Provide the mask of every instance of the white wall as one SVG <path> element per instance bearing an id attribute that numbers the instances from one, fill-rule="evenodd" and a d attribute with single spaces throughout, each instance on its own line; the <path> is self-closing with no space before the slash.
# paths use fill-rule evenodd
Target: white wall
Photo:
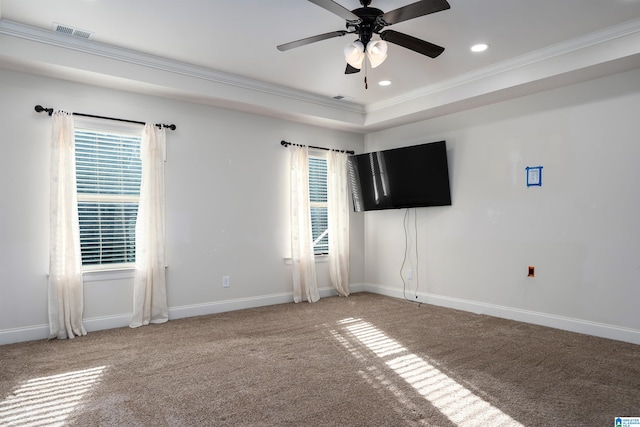
<path id="1" fill-rule="evenodd" d="M 640 343 L 639 285 L 640 263 L 640 201 L 638 196 L 640 141 L 639 70 L 364 136 L 216 108 L 0 70 L 0 150 L 1 207 L 0 212 L 0 343 L 47 337 L 47 321 L 49 118 L 32 110 L 35 104 L 118 117 L 177 123 L 178 131 L 168 133 L 167 193 L 168 287 L 171 316 L 178 317 L 292 300 L 290 267 L 282 261 L 288 254 L 288 152 L 279 145 L 280 140 L 369 151 L 445 139 L 448 143 L 453 203 L 451 207 L 425 208 L 409 211 L 409 223 L 416 214 L 417 235 L 411 230 L 411 241 L 417 240 L 418 260 L 412 255 L 407 266 L 417 271 L 417 278 L 407 282 L 408 298 Z M 402 297 L 403 283 L 398 273 L 405 253 L 404 210 L 352 214 L 352 284 L 367 283 L 365 289 Z M 85 282 L 85 317 L 88 330 L 127 325 L 131 310 L 131 278 Z M 526 188 L 524 167 L 543 165 L 543 187 Z M 320 287 L 329 288 L 325 264 L 319 264 Z M 231 275 L 231 289 L 221 288 L 222 275 Z M 536 278 L 525 278 L 528 265 L 536 266 Z"/>
<path id="2" fill-rule="evenodd" d="M 24 74 L 0 70 L 0 129 L 0 177 L 3 207 L 0 211 L 0 343 L 43 338 L 47 336 L 47 285 L 49 230 L 49 117 L 33 111 L 36 104 L 67 110 L 110 116 L 177 124 L 177 131 L 168 133 L 168 161 L 166 167 L 167 254 L 168 258 L 167 283 L 171 317 L 178 317 L 292 300 L 291 270 L 283 258 L 290 255 L 288 235 L 289 189 L 288 151 L 279 144 L 281 140 L 362 151 L 364 144 L 362 135 L 325 129 L 266 117 Z M 88 330 L 127 325 L 132 308 L 132 279 L 125 276 L 106 280 L 85 281 L 85 323 Z M 352 250 L 351 283 L 364 282 L 364 217 L 353 213 L 351 243 Z M 319 287 L 330 288 L 326 264 L 319 263 Z M 231 288 L 222 289 L 222 275 L 231 276 Z"/>
<path id="3" fill-rule="evenodd" d="M 368 135 L 365 142 L 366 152 L 446 139 L 448 148 L 453 204 L 449 207 L 422 208 L 409 211 L 410 241 L 417 239 L 418 261 L 413 254 L 405 269 L 417 269 L 419 280 L 407 281 L 409 299 L 423 301 L 640 343 L 640 200 L 638 186 L 640 182 L 640 84 L 640 69 L 630 72 Z M 403 282 L 399 273 L 405 253 L 404 214 L 404 210 L 365 213 L 366 280 L 371 290 L 402 297 Z M 526 187 L 525 166 L 543 166 L 543 187 Z M 536 267 L 536 278 L 526 278 L 528 265 Z M 413 230 L 414 214 L 417 220 L 417 235 Z"/>

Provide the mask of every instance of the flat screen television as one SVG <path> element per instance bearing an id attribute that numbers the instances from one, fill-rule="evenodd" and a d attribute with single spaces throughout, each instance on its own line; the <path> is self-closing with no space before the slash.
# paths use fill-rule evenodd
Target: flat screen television
<path id="1" fill-rule="evenodd" d="M 349 174 L 354 211 L 361 211 L 451 205 L 451 201 L 446 141 L 435 142 L 350 156 L 348 160 Z"/>

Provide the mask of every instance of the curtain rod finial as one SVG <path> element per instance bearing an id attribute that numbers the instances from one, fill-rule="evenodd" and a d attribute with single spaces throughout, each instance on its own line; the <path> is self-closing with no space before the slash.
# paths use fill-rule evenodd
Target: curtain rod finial
<path id="1" fill-rule="evenodd" d="M 35 109 L 35 111 L 39 113 L 44 111 L 48 113 L 49 116 L 51 116 L 53 112 L 53 108 L 45 108 L 40 105 L 36 105 L 34 109 Z"/>

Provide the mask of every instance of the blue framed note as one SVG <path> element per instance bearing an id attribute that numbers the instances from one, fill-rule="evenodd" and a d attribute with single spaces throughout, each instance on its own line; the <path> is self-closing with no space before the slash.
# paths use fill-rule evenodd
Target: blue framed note
<path id="1" fill-rule="evenodd" d="M 536 166 L 532 167 L 526 166 L 526 181 L 527 187 L 536 186 L 542 186 L 542 172 L 543 166 Z"/>

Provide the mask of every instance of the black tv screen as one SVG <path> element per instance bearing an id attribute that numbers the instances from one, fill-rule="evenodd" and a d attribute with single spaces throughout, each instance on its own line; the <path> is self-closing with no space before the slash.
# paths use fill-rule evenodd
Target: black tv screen
<path id="1" fill-rule="evenodd" d="M 445 141 L 435 142 L 350 156 L 348 161 L 352 196 L 355 211 L 363 211 L 404 208 L 451 205 L 450 187 L 446 145 Z"/>

